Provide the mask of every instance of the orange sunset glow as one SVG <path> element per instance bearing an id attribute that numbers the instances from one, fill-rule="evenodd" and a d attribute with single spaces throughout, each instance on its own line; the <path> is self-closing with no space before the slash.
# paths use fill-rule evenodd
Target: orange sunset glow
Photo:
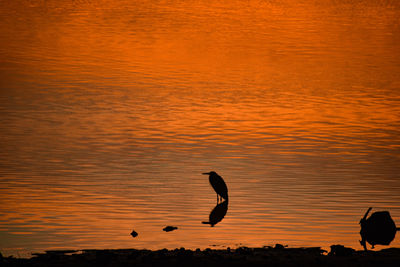
<path id="1" fill-rule="evenodd" d="M 4 2 L 0 7 L 0 252 L 4 255 L 21 255 L 55 249 L 131 248 L 148 249 L 254 247 L 271 246 L 278 243 L 294 247 L 328 247 L 334 243 L 360 250 L 360 220 L 370 206 L 375 211 L 389 211 L 395 223 L 400 224 L 400 4 L 395 1 L 328 0 L 318 1 L 259 0 L 215 1 L 132 1 L 128 0 L 44 1 L 19 0 Z M 215 188 L 205 174 L 215 170 L 223 179 L 229 191 L 229 206 L 217 208 Z M 218 221 L 213 227 L 202 222 L 218 217 Z M 179 227 L 170 233 L 161 230 L 168 225 Z M 388 247 L 400 246 L 398 236 Z M 130 235 L 133 229 L 138 232 L 137 238 Z"/>

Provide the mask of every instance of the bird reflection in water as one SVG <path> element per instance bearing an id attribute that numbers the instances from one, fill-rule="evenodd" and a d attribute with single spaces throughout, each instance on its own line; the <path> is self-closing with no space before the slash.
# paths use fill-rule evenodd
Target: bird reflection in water
<path id="1" fill-rule="evenodd" d="M 209 221 L 207 222 L 201 222 L 204 224 L 210 224 L 211 226 L 212 227 L 221 221 L 225 216 L 227 212 L 228 208 L 228 201 L 226 200 L 216 205 L 209 215 Z"/>

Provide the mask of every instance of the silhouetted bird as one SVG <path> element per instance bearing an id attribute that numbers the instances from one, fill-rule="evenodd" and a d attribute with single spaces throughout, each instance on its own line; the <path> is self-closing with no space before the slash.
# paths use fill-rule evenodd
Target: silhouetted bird
<path id="1" fill-rule="evenodd" d="M 163 231 L 168 232 L 178 229 L 178 227 L 170 226 L 165 226 L 167 227 L 163 228 Z"/>
<path id="2" fill-rule="evenodd" d="M 225 216 L 227 212 L 228 208 L 228 201 L 223 201 L 215 206 L 213 210 L 211 212 L 209 216 L 209 221 L 207 222 L 201 222 L 204 224 L 210 224 L 211 226 L 212 227 L 221 221 Z"/>
<path id="3" fill-rule="evenodd" d="M 209 175 L 209 181 L 211 185 L 217 194 L 217 205 L 219 202 L 219 195 L 221 198 L 221 202 L 223 197 L 227 202 L 228 200 L 228 190 L 226 185 L 222 177 L 215 172 L 213 171 L 212 171 L 208 173 L 203 173 L 203 175 Z"/>
<path id="4" fill-rule="evenodd" d="M 132 237 L 134 237 L 138 236 L 138 233 L 135 231 L 133 229 L 131 233 Z"/>
<path id="5" fill-rule="evenodd" d="M 371 244 L 373 249 L 375 245 L 389 245 L 395 237 L 397 231 L 399 231 L 400 229 L 395 227 L 396 226 L 388 211 L 374 212 L 368 219 L 367 216 L 372 208 L 370 207 L 367 211 L 364 216 L 360 221 L 361 228 L 360 233 L 362 240 L 360 240 L 360 244 L 367 250 L 366 243 L 367 242 Z"/>

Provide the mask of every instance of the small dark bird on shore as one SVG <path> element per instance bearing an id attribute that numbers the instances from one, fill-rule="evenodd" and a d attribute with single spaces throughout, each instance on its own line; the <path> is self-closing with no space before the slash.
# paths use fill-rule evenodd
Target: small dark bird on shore
<path id="1" fill-rule="evenodd" d="M 136 231 L 132 230 L 131 234 L 133 238 L 134 236 L 134 238 L 139 235 L 138 234 Z"/>
<path id="2" fill-rule="evenodd" d="M 170 226 L 165 226 L 167 227 L 163 228 L 163 231 L 168 232 L 178 229 L 178 227 Z"/>
<path id="3" fill-rule="evenodd" d="M 212 171 L 208 173 L 203 173 L 203 175 L 209 175 L 209 181 L 211 185 L 217 194 L 217 205 L 221 200 L 222 202 L 222 198 L 228 201 L 228 190 L 226 184 L 221 176 L 216 173 L 217 172 Z"/>

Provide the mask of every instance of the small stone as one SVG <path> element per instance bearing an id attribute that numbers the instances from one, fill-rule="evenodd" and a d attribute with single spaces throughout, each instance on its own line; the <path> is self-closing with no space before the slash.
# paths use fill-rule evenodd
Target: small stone
<path id="1" fill-rule="evenodd" d="M 163 228 L 163 231 L 168 232 L 178 229 L 178 227 L 170 226 L 165 226 L 167 227 Z"/>
<path id="2" fill-rule="evenodd" d="M 137 235 L 138 237 L 138 233 L 136 231 L 132 230 L 131 235 L 131 236 L 135 238 Z"/>

